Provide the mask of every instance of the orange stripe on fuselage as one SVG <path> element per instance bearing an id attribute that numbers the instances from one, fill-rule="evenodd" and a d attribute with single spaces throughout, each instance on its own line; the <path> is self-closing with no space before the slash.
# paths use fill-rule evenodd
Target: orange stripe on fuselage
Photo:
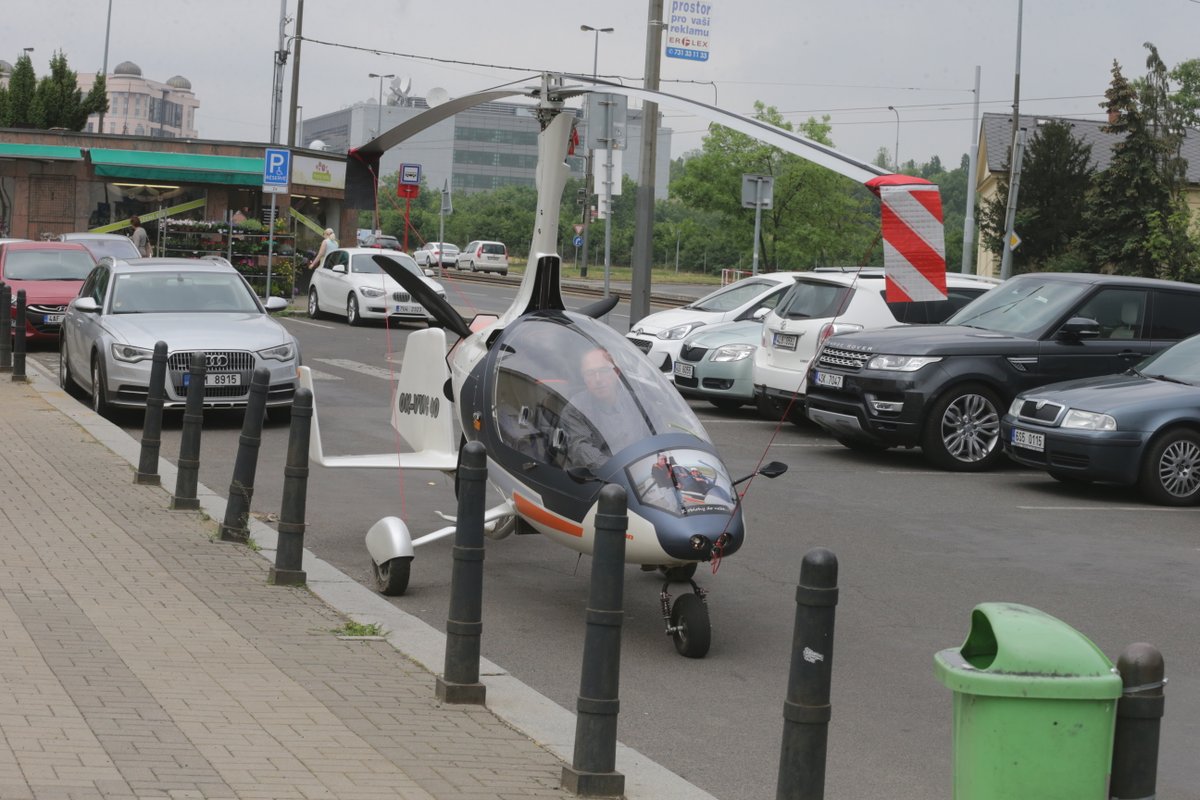
<path id="1" fill-rule="evenodd" d="M 581 538 L 584 532 L 581 526 L 542 507 L 514 491 L 513 498 L 517 513 L 530 519 L 560 532 Z"/>

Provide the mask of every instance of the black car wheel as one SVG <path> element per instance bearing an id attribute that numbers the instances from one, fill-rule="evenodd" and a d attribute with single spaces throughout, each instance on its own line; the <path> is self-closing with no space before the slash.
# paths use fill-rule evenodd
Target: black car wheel
<path id="1" fill-rule="evenodd" d="M 347 310 L 346 312 L 348 325 L 357 326 L 362 324 L 362 320 L 359 313 L 358 301 L 354 295 L 349 295 L 347 302 Z"/>
<path id="2" fill-rule="evenodd" d="M 993 391 L 981 384 L 966 384 L 951 389 L 935 403 L 926 421 L 922 442 L 922 447 L 926 458 L 942 469 L 965 472 L 983 471 L 993 468 L 1001 457 L 1000 436 L 1000 402 Z"/>
<path id="3" fill-rule="evenodd" d="M 1146 498 L 1161 505 L 1182 506 L 1195 504 L 1200 497 L 1200 434 L 1188 429 L 1174 429 L 1161 434 L 1152 444 L 1146 454 L 1139 479 L 1139 487 Z"/>
<path id="4" fill-rule="evenodd" d="M 59 364 L 59 383 L 61 388 L 70 395 L 75 396 L 79 391 L 79 387 L 70 370 L 69 362 L 67 359 L 67 347 L 65 337 L 61 340 Z"/>
<path id="5" fill-rule="evenodd" d="M 94 356 L 92 361 L 91 374 L 92 386 L 91 390 L 92 398 L 92 408 L 95 413 L 107 417 L 112 410 L 107 398 L 106 381 L 106 374 L 103 362 L 99 356 Z"/>

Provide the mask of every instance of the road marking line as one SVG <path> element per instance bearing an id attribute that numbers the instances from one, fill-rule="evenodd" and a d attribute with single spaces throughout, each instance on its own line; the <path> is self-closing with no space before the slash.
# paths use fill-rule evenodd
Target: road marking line
<path id="1" fill-rule="evenodd" d="M 1173 513 L 1188 510 L 1181 508 L 1168 508 L 1149 506 L 1139 506 L 1135 507 L 1119 506 L 1089 505 L 1091 506 L 1016 506 L 1021 510 L 1075 511 L 1101 511 L 1106 512 L 1115 511 L 1140 513 L 1150 511 Z"/>
<path id="2" fill-rule="evenodd" d="M 314 369 L 310 367 L 309 368 L 310 373 L 314 381 L 340 381 L 344 380 L 342 377 L 329 373 Z"/>
<path id="3" fill-rule="evenodd" d="M 352 360 L 342 359 L 314 359 L 317 361 L 328 365 L 391 381 L 396 374 L 395 371 L 366 364 Z"/>
<path id="4" fill-rule="evenodd" d="M 334 326 L 326 325 L 305 320 L 288 317 L 282 318 L 287 321 L 299 324 L 308 325 L 324 329 L 330 330 L 334 329 Z"/>

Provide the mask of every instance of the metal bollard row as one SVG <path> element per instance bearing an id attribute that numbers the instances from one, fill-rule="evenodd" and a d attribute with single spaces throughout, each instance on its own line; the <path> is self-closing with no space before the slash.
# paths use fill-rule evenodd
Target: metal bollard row
<path id="1" fill-rule="evenodd" d="M 158 465 L 161 443 L 168 346 L 165 342 L 159 341 L 155 343 L 143 428 L 138 467 L 134 480 L 135 484 L 152 485 L 161 485 L 161 478 L 158 472 Z"/>
<path id="2" fill-rule="evenodd" d="M 435 692 L 438 699 L 446 703 L 483 705 L 486 698 L 486 688 L 479 680 L 480 643 L 482 630 L 482 600 L 484 545 L 484 520 L 487 468 L 487 454 L 481 442 L 471 442 L 465 445 L 457 474 L 459 490 L 449 612 L 447 622 L 446 648 L 443 675 L 437 678 Z"/>
<path id="3" fill-rule="evenodd" d="M 11 378 L 12 382 L 23 382 L 27 380 L 26 369 L 26 321 L 27 317 L 26 294 L 25 289 L 17 291 L 16 312 L 13 330 L 13 365 Z"/>
<path id="4" fill-rule="evenodd" d="M 0 328 L 4 333 L 0 338 L 0 373 L 12 371 L 13 326 L 12 313 L 12 294 L 11 287 L 7 284 L 0 281 Z"/>
<path id="5" fill-rule="evenodd" d="M 1111 800 L 1142 800 L 1155 797 L 1161 721 L 1165 706 L 1164 688 L 1166 683 L 1164 660 L 1160 651 L 1151 644 L 1135 643 L 1125 648 L 1118 659 L 1117 668 L 1122 678 L 1123 692 L 1117 704 L 1115 732 L 1109 793 Z"/>
<path id="6" fill-rule="evenodd" d="M 616 771 L 617 718 L 619 713 L 619 677 L 621 638 L 623 619 L 623 591 L 626 532 L 628 528 L 627 499 L 625 489 L 610 483 L 601 490 L 595 525 L 596 529 L 580 689 L 577 705 L 577 722 L 572 763 L 562 770 L 562 787 L 574 793 L 585 796 L 621 796 L 624 792 L 624 775 Z"/>
<path id="7" fill-rule="evenodd" d="M 231 481 L 225 515 L 220 531 L 220 540 L 244 543 L 249 540 L 248 521 L 253 493 L 269 383 L 269 370 L 260 366 L 253 374 Z"/>

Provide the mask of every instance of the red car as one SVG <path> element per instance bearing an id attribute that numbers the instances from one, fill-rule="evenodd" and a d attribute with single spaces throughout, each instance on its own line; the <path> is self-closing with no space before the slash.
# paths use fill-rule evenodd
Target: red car
<path id="1" fill-rule="evenodd" d="M 0 279 L 11 287 L 14 328 L 18 290 L 24 290 L 26 295 L 26 325 L 25 336 L 30 340 L 57 340 L 67 304 L 77 296 L 84 280 L 97 263 L 89 250 L 81 244 L 61 242 L 29 242 L 10 242 L 0 245 Z"/>

